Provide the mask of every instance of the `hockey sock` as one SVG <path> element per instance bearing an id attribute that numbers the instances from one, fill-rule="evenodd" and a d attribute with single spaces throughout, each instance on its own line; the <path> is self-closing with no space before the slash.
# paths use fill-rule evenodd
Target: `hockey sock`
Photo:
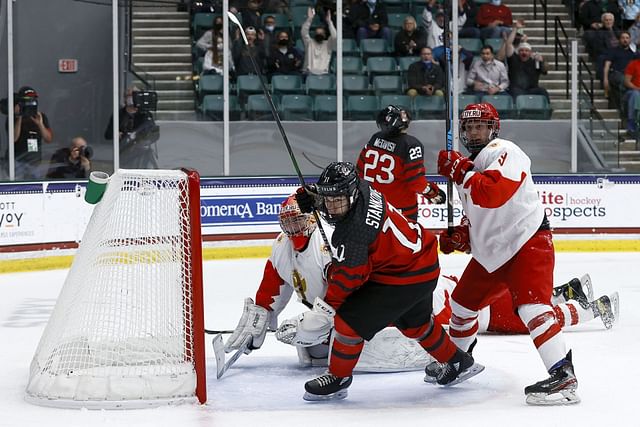
<path id="1" fill-rule="evenodd" d="M 469 347 L 475 339 L 479 329 L 478 316 L 478 312 L 473 310 L 468 309 L 459 304 L 455 300 L 451 299 L 452 314 L 450 319 L 449 332 L 453 341 L 458 347 L 464 351 L 467 351 Z"/>
<path id="2" fill-rule="evenodd" d="M 570 301 L 563 304 L 559 304 L 553 307 L 557 319 L 561 327 L 572 326 L 582 322 L 590 321 L 595 317 L 592 309 L 584 309 L 577 301 Z"/>
<path id="3" fill-rule="evenodd" d="M 415 339 L 419 344 L 424 349 L 439 362 L 443 363 L 449 361 L 454 355 L 457 349 L 455 345 L 440 323 L 439 323 L 433 317 L 430 321 L 420 327 L 403 329 L 400 331 L 406 336 Z"/>
<path id="4" fill-rule="evenodd" d="M 563 359 L 566 353 L 565 344 L 561 332 L 561 327 L 558 323 L 554 314 L 554 310 L 551 306 L 542 304 L 526 304 L 518 307 L 518 314 L 523 322 L 527 327 L 535 345 L 546 368 L 548 371 L 559 360 Z"/>
<path id="5" fill-rule="evenodd" d="M 351 376 L 360 356 L 360 354 L 364 346 L 364 339 L 357 334 L 338 314 L 335 318 L 335 331 L 330 355 L 329 366 L 329 371 L 334 375 L 338 377 L 346 377 Z"/>

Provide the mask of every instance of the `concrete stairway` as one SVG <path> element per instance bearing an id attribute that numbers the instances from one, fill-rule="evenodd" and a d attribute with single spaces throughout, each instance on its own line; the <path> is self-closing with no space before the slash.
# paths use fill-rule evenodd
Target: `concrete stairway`
<path id="1" fill-rule="evenodd" d="M 539 2 L 537 8 L 537 19 L 534 19 L 534 0 L 508 0 L 504 3 L 511 8 L 514 19 L 523 19 L 525 23 L 524 31 L 533 50 L 543 55 L 548 67 L 548 74 L 540 79 L 540 85 L 548 90 L 553 111 L 552 119 L 569 119 L 571 115 L 571 100 L 566 95 L 566 64 L 564 58 L 559 54 L 557 71 L 555 62 L 554 31 L 554 17 L 559 17 L 570 40 L 578 39 L 579 56 L 588 64 L 594 73 L 595 68 L 586 53 L 580 34 L 572 26 L 568 8 L 559 0 L 547 0 L 548 13 L 548 44 L 544 45 L 544 15 Z M 616 137 L 607 132 L 595 132 L 598 137 L 594 139 L 602 153 L 613 168 L 623 168 L 629 172 L 640 171 L 640 153 L 635 141 L 630 139 L 619 142 Z M 618 109 L 610 109 L 599 82 L 594 82 L 594 105 L 604 120 L 607 128 L 615 133 L 621 123 Z M 594 122 L 594 127 L 603 126 Z"/>
<path id="2" fill-rule="evenodd" d="M 145 78 L 150 78 L 158 94 L 158 109 L 156 113 L 156 120 L 195 120 L 195 97 L 193 83 L 190 79 L 192 72 L 191 47 L 191 39 L 189 31 L 189 12 L 176 12 L 176 6 L 161 2 L 137 1 L 133 0 L 132 34 L 133 40 L 132 61 L 137 70 L 142 71 Z"/>

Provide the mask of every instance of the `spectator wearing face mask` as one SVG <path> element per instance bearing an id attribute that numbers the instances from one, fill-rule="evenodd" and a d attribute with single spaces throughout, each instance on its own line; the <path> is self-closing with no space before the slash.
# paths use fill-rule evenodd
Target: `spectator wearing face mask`
<path id="1" fill-rule="evenodd" d="M 289 34 L 285 31 L 279 31 L 276 37 L 277 42 L 273 45 L 272 50 L 268 59 L 268 71 L 270 75 L 280 74 L 289 75 L 297 75 L 301 74 L 302 67 L 304 59 L 302 55 L 296 48 L 291 45 Z"/>
<path id="2" fill-rule="evenodd" d="M 264 16 L 264 22 L 262 27 L 257 30 L 258 39 L 262 46 L 266 59 L 270 56 L 272 52 L 272 48 L 276 42 L 276 30 L 275 32 L 276 24 L 275 17 L 271 15 Z"/>
<path id="3" fill-rule="evenodd" d="M 423 47 L 420 52 L 420 60 L 410 65 L 407 73 L 408 87 L 407 95 L 414 97 L 418 95 L 429 96 L 435 95 L 438 96 L 444 96 L 443 88 L 444 86 L 444 73 L 440 66 L 433 59 L 432 49 L 428 47 Z"/>
<path id="4" fill-rule="evenodd" d="M 335 27 L 331 19 L 331 12 L 327 12 L 325 19 L 329 32 L 328 38 L 325 27 L 316 27 L 313 37 L 308 33 L 315 14 L 314 8 L 309 8 L 306 20 L 301 27 L 301 34 L 305 49 L 305 53 L 303 69 L 303 73 L 317 75 L 328 74 L 330 66 L 332 52 L 335 48 L 336 40 L 337 36 Z"/>
<path id="5" fill-rule="evenodd" d="M 489 38 L 502 38 L 503 33 L 509 33 L 513 24 L 511 9 L 507 6 L 502 4 L 502 0 L 491 0 L 490 3 L 485 3 L 480 6 L 476 20 L 477 23 L 480 28 L 481 36 L 485 40 Z"/>
<path id="6" fill-rule="evenodd" d="M 221 44 L 223 35 L 222 36 L 223 21 L 221 16 L 216 16 L 213 21 L 213 25 L 212 28 L 204 32 L 202 36 L 200 37 L 196 43 L 197 51 L 197 56 L 199 57 L 206 53 L 212 46 L 217 46 L 220 41 Z"/>

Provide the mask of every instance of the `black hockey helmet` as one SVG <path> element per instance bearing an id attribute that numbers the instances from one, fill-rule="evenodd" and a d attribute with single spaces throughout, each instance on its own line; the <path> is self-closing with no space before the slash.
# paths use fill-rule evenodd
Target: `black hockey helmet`
<path id="1" fill-rule="evenodd" d="M 397 134 L 407 130 L 411 121 L 410 113 L 401 106 L 389 105 L 378 113 L 378 116 L 376 122 L 378 126 L 381 130 L 390 134 Z"/>
<path id="2" fill-rule="evenodd" d="M 335 223 L 342 219 L 348 212 L 357 200 L 359 193 L 358 187 L 359 179 L 354 165 L 349 162 L 334 162 L 327 166 L 320 176 L 317 185 L 318 194 L 322 197 L 322 201 L 320 211 L 329 223 Z M 330 214 L 327 210 L 325 199 L 327 197 L 338 197 L 345 196 L 348 204 L 340 215 Z"/>

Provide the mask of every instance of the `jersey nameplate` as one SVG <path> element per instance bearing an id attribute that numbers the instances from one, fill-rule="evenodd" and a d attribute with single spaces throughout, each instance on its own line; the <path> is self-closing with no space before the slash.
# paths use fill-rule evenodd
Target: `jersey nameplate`
<path id="1" fill-rule="evenodd" d="M 376 138 L 374 142 L 373 141 L 373 146 L 377 148 L 383 149 L 390 152 L 394 152 L 396 147 L 396 143 L 380 138 Z"/>
<path id="2" fill-rule="evenodd" d="M 384 207 L 381 194 L 375 190 L 371 189 L 370 193 L 369 204 L 366 215 L 365 223 L 368 225 L 378 229 L 380 228 L 380 224 L 383 217 Z"/>

